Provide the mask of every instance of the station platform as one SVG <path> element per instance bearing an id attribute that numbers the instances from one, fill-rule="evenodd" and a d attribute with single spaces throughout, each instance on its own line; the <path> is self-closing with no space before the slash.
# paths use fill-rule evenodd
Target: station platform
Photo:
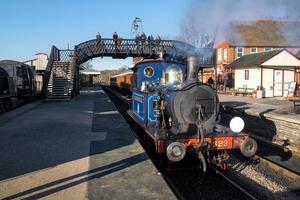
<path id="1" fill-rule="evenodd" d="M 219 95 L 221 105 L 223 109 L 222 115 L 226 118 L 226 114 L 234 115 L 238 115 L 244 118 L 247 122 L 246 127 L 254 133 L 261 137 L 285 147 L 296 152 L 300 152 L 300 108 L 294 108 L 292 103 L 282 98 L 273 98 L 255 99 L 247 97 L 239 97 L 228 95 Z"/>
<path id="2" fill-rule="evenodd" d="M 219 94 L 220 103 L 223 108 L 221 115 L 221 121 L 225 124 L 229 124 L 230 119 L 235 116 L 239 116 L 243 118 L 245 122 L 245 131 L 258 141 L 258 154 L 270 160 L 294 171 L 299 174 L 300 172 L 300 108 L 294 108 L 292 103 L 282 98 L 272 98 L 254 99 L 250 97 L 244 97 Z"/>
<path id="3" fill-rule="evenodd" d="M 176 197 L 163 178 L 159 173 L 143 149 L 130 130 L 129 126 L 119 113 L 103 90 L 99 88 L 98 90 L 83 91 L 79 97 L 73 100 L 64 102 L 36 102 L 19 109 L 0 115 L 0 199 L 176 199 Z"/>

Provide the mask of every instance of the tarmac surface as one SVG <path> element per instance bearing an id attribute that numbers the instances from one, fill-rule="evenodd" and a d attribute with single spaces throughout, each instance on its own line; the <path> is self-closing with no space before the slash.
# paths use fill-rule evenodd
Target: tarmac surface
<path id="1" fill-rule="evenodd" d="M 177 199 L 164 180 L 158 173 L 151 161 L 131 132 L 128 125 L 111 102 L 102 89 L 96 91 L 82 92 L 80 96 L 72 101 L 62 102 L 35 102 L 0 116 L 0 199 Z"/>

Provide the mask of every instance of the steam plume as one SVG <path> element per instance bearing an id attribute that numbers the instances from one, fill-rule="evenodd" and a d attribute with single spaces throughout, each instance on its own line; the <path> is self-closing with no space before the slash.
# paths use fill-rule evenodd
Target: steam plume
<path id="1" fill-rule="evenodd" d="M 299 7 L 300 9 L 300 0 L 223 0 L 205 0 L 201 2 L 193 0 L 186 13 L 180 25 L 180 34 L 179 39 L 198 47 L 208 46 L 212 41 L 216 42 L 222 40 L 225 35 L 231 34 L 228 25 L 233 22 L 254 21 L 260 19 L 285 20 L 299 20 L 300 16 Z M 286 36 L 292 41 L 296 39 L 295 34 L 287 33 Z M 281 31 L 286 32 L 286 27 Z M 290 29 L 296 28 L 292 26 Z M 216 34 L 217 32 L 222 34 Z"/>

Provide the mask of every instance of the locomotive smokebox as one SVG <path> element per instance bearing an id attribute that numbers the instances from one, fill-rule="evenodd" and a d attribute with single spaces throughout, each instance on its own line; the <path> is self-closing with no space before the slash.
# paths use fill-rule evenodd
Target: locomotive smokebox
<path id="1" fill-rule="evenodd" d="M 187 81 L 193 81 L 198 80 L 198 68 L 196 62 L 197 58 L 194 56 L 190 56 L 188 57 L 187 58 Z"/>

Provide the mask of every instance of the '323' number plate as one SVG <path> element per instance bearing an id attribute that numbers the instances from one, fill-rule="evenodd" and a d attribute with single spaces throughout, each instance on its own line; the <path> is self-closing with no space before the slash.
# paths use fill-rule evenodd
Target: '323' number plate
<path id="1" fill-rule="evenodd" d="M 211 143 L 211 147 L 214 149 L 223 149 L 232 148 L 232 138 L 214 138 Z"/>

